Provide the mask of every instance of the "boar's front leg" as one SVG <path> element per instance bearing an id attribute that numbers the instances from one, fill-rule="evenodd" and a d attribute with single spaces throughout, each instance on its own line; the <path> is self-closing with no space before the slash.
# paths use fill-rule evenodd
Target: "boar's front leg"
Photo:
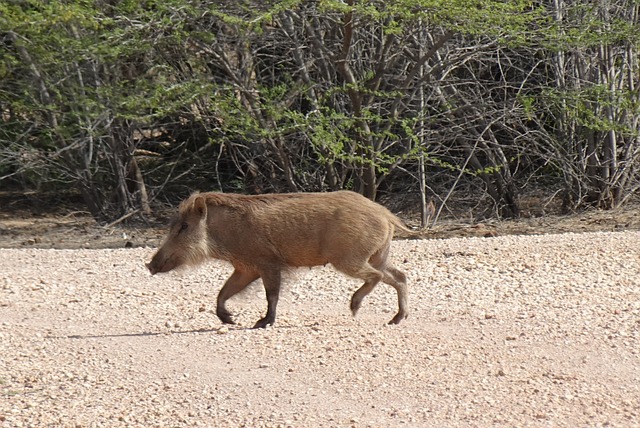
<path id="1" fill-rule="evenodd" d="M 279 269 L 272 269 L 261 272 L 260 276 L 261 276 L 265 289 L 268 307 L 265 317 L 257 321 L 253 328 L 264 328 L 268 325 L 273 325 L 276 317 L 276 309 L 278 301 L 281 282 L 281 273 Z"/>
<path id="2" fill-rule="evenodd" d="M 217 308 L 216 313 L 218 317 L 223 323 L 230 324 L 235 324 L 229 312 L 225 306 L 226 301 L 234 295 L 246 288 L 250 283 L 256 280 L 260 276 L 255 272 L 254 272 L 236 267 L 233 273 L 227 280 L 218 295 L 217 302 Z"/>

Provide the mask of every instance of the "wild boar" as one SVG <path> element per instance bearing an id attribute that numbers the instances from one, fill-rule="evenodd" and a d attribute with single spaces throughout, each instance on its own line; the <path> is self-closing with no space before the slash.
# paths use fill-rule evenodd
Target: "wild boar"
<path id="1" fill-rule="evenodd" d="M 195 193 L 181 203 L 166 240 L 146 265 L 151 274 L 166 272 L 183 265 L 195 265 L 212 258 L 229 261 L 235 269 L 218 294 L 216 314 L 223 323 L 235 324 L 225 305 L 226 301 L 260 277 L 266 290 L 267 314 L 255 323 L 254 329 L 274 324 L 281 283 L 281 272 L 287 268 L 325 265 L 329 263 L 337 270 L 349 276 L 364 280 L 364 284 L 354 292 L 349 305 L 354 317 L 363 300 L 381 280 L 397 290 L 398 312 L 388 323 L 396 324 L 408 316 L 406 275 L 392 265 L 388 258 L 395 227 L 411 233 L 396 216 L 384 207 L 350 190 L 328 193 L 296 193 L 290 194 L 246 195 L 215 193 Z"/>

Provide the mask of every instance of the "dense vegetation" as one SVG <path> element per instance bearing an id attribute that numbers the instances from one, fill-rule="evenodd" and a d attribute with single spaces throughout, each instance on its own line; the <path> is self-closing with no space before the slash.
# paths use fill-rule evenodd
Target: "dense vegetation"
<path id="1" fill-rule="evenodd" d="M 416 204 L 429 198 L 441 209 L 453 195 L 463 192 L 487 214 L 516 218 L 521 214 L 519 194 L 536 185 L 559 197 L 567 211 L 590 204 L 609 209 L 623 204 L 640 187 L 640 3 L 636 0 L 556 0 L 552 1 L 436 0 L 343 1 L 337 0 L 255 2 L 251 0 L 228 2 L 187 0 L 99 1 L 10 0 L 0 3 L 0 184 L 27 189 L 79 192 L 91 213 L 99 220 L 114 219 L 131 212 L 150 213 L 155 202 L 180 200 L 194 189 L 248 192 L 313 191 L 349 188 L 375 199 L 380 191 L 414 194 Z"/>

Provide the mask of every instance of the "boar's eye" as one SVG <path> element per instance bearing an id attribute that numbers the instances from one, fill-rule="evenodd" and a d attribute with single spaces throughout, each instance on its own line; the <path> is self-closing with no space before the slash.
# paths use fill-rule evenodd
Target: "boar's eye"
<path id="1" fill-rule="evenodd" d="M 181 226 L 178 233 L 180 233 L 184 231 L 188 228 L 188 224 L 185 222 L 184 221 L 181 225 Z"/>

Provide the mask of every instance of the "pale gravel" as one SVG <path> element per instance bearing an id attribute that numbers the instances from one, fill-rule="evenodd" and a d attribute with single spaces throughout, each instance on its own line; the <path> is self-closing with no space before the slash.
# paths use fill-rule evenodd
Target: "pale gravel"
<path id="1" fill-rule="evenodd" d="M 231 269 L 216 261 L 197 269 L 150 277 L 144 266 L 154 249 L 85 250 L 0 249 L 0 427 L 171 427 L 194 426 L 229 427 L 416 427 L 613 426 L 640 426 L 640 232 L 631 232 L 394 241 L 392 259 L 409 276 L 411 316 L 398 326 L 384 326 L 397 310 L 394 289 L 382 284 L 367 298 L 355 320 L 348 311 L 349 296 L 360 284 L 334 272 L 330 267 L 298 270 L 288 275 L 275 326 L 262 331 L 248 329 L 263 313 L 267 306 L 260 285 L 229 302 L 240 325 L 223 327 L 213 312 L 217 293 Z"/>

